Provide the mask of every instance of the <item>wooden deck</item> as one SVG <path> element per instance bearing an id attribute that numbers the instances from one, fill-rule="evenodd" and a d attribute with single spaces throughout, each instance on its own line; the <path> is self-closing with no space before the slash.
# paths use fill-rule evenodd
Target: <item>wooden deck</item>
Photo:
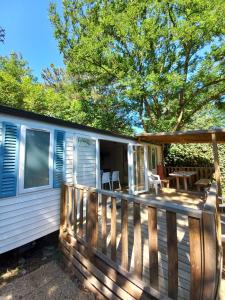
<path id="1" fill-rule="evenodd" d="M 188 216 L 184 216 L 180 214 L 177 214 L 177 229 L 178 251 L 178 299 L 189 299 L 190 285 L 190 265 L 189 242 L 188 220 Z M 157 213 L 158 248 L 158 259 L 159 267 L 158 271 L 159 277 L 159 289 L 160 293 L 167 295 L 168 287 L 168 269 L 167 236 L 166 214 L 164 210 L 158 210 Z M 141 237 L 140 246 L 143 263 L 142 270 L 142 280 L 148 285 L 150 281 L 149 260 L 148 218 L 148 212 L 147 208 L 141 208 Z M 128 250 L 129 254 L 128 259 L 128 271 L 133 272 L 134 270 L 134 239 L 133 212 L 132 203 L 128 205 L 128 244 L 129 242 Z M 116 262 L 121 265 L 121 244 L 121 208 L 117 207 L 116 216 Z M 107 216 L 107 256 L 111 258 L 111 218 L 112 218 L 111 214 L 110 203 L 108 203 Z M 98 241 L 98 250 L 102 249 L 102 230 L 101 208 L 100 206 L 98 232 L 99 236 Z"/>
<path id="2" fill-rule="evenodd" d="M 179 192 L 172 188 L 163 188 L 161 192 L 157 195 L 153 192 L 144 193 L 139 196 L 143 198 L 143 199 L 150 200 L 154 199 L 157 200 L 161 201 L 166 202 L 166 201 L 182 205 L 186 207 L 197 209 L 202 209 L 205 200 L 205 196 L 201 193 L 195 192 L 189 192 L 181 191 Z"/>
<path id="3" fill-rule="evenodd" d="M 181 214 L 177 214 L 177 230 L 178 252 L 178 282 L 179 286 L 178 291 L 178 299 L 189 299 L 190 285 L 190 264 L 189 241 L 188 217 Z M 159 272 L 159 291 L 167 296 L 168 284 L 168 269 L 167 236 L 167 232 L 166 215 L 165 210 L 162 209 L 157 211 L 158 250 Z M 147 202 L 153 199 L 160 201 L 164 204 L 167 200 L 172 203 L 181 204 L 186 207 L 196 209 L 201 209 L 204 202 L 204 198 L 201 194 L 193 193 L 178 192 L 174 189 L 164 188 L 161 193 L 157 196 L 153 193 L 144 193 L 140 195 Z M 148 228 L 148 211 L 146 207 L 141 207 L 141 243 L 143 263 L 143 279 L 147 285 L 150 281 L 149 262 Z M 128 225 L 129 231 L 128 235 L 129 247 L 129 258 L 128 262 L 130 271 L 134 271 L 134 251 L 133 238 L 134 234 L 133 217 L 133 202 L 128 205 Z M 121 265 L 121 211 L 120 204 L 118 201 L 117 208 L 116 217 L 117 239 L 116 243 L 117 247 L 117 262 Z M 108 203 L 107 216 L 107 256 L 111 256 L 110 246 L 111 234 L 111 214 L 110 203 Z M 102 234 L 101 230 L 102 226 L 101 221 L 101 205 L 99 211 L 99 224 L 98 228 L 99 234 L 99 239 L 98 248 L 101 249 Z"/>
<path id="4" fill-rule="evenodd" d="M 85 282 L 89 284 L 89 279 L 98 291 L 109 299 L 124 299 L 203 299 L 211 299 L 216 292 L 217 282 L 217 273 L 216 264 L 217 260 L 216 241 L 216 227 L 213 204 L 213 211 L 208 214 L 203 208 L 204 200 L 200 194 L 179 192 L 169 189 L 164 189 L 157 197 L 151 193 L 146 193 L 136 197 L 102 190 L 96 193 L 97 189 L 90 189 L 80 186 L 66 188 L 67 193 L 63 200 L 61 215 L 61 231 L 60 238 L 62 251 L 67 264 L 72 265 L 77 275 L 85 278 Z M 214 191 L 211 198 L 214 204 L 216 198 Z M 205 282 L 204 276 L 209 276 Z M 210 258 L 211 264 L 207 264 Z"/>

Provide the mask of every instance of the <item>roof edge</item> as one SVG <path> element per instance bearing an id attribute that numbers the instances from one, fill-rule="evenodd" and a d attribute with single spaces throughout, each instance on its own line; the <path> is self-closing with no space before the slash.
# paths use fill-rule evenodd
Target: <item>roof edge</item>
<path id="1" fill-rule="evenodd" d="M 66 127 L 80 130 L 92 132 L 115 137 L 133 140 L 135 141 L 138 139 L 136 138 L 137 137 L 124 135 L 107 130 L 100 129 L 85 125 L 83 125 L 69 121 L 52 117 L 46 115 L 42 115 L 31 111 L 21 110 L 23 109 L 18 109 L 2 105 L 0 105 L 0 113 L 11 115 L 24 118 L 48 123 Z"/>

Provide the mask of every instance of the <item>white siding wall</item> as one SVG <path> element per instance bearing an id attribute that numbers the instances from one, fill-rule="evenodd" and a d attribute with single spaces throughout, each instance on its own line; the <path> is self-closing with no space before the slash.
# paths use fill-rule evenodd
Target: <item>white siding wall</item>
<path id="1" fill-rule="evenodd" d="M 60 189 L 49 188 L 33 192 L 19 193 L 19 188 L 16 197 L 0 198 L 0 254 L 18 247 L 51 233 L 59 229 L 60 215 Z M 14 123 L 14 124 L 48 128 L 52 130 L 57 129 L 66 131 L 65 148 L 66 155 L 65 166 L 65 181 L 69 183 L 77 182 L 85 185 L 96 186 L 96 139 L 112 140 L 125 143 L 136 143 L 131 140 L 120 138 L 114 138 L 110 136 L 58 126 L 51 124 L 20 118 L 0 114 L 0 142 L 2 138 L 2 121 L 6 121 Z M 77 135 L 85 137 L 92 142 L 89 145 L 81 142 L 77 150 L 78 155 L 75 158 L 75 142 Z M 77 179 L 74 175 L 76 170 Z M 18 176 L 18 187 L 19 185 L 19 174 Z"/>
<path id="2" fill-rule="evenodd" d="M 60 189 L 50 189 L 37 192 L 22 194 L 16 197 L 12 197 L 0 199 L 0 253 L 3 253 L 32 241 L 55 231 L 59 229 L 60 207 Z"/>

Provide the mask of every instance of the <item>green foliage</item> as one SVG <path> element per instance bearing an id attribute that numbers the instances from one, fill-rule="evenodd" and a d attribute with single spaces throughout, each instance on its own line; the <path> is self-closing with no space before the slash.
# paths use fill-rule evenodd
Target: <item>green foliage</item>
<path id="1" fill-rule="evenodd" d="M 102 0 L 63 0 L 63 14 L 58 13 L 56 4 L 52 3 L 50 7 L 50 18 L 55 30 L 55 35 L 69 73 L 76 79 L 74 83 L 75 89 L 91 99 L 93 92 L 100 96 L 103 88 L 107 95 L 118 98 L 118 103 L 122 109 L 129 107 L 131 116 L 136 116 L 137 125 L 142 125 L 145 131 L 162 131 L 179 130 L 189 123 L 193 115 L 211 103 L 224 108 L 223 98 L 225 93 L 225 66 L 224 62 L 225 48 L 224 38 L 225 28 L 225 2 L 221 0 L 147 0 L 110 1 Z"/>
<path id="2" fill-rule="evenodd" d="M 96 127 L 102 129 L 106 129 L 121 133 L 132 134 L 131 122 L 127 115 L 127 110 L 119 107 L 115 97 L 109 97 L 103 94 L 100 102 L 99 97 L 93 93 L 92 98 L 88 98 L 84 93 L 79 93 L 74 87 L 72 80 L 67 76 L 66 72 L 60 69 L 56 69 L 53 65 L 50 68 L 43 71 L 43 77 L 46 83 L 39 83 L 32 75 L 32 73 L 26 61 L 19 55 L 14 53 L 7 57 L 0 57 L 0 104 L 27 110 L 75 122 L 82 124 Z"/>
<path id="3" fill-rule="evenodd" d="M 213 161 L 212 144 L 173 144 L 166 148 L 165 158 L 165 162 L 167 166 L 213 166 Z M 202 129 L 208 129 L 214 127 L 220 127 L 225 125 L 225 114 L 212 106 L 208 106 L 207 109 L 203 110 L 195 115 L 193 117 L 190 123 L 185 129 L 189 129 L 191 130 L 199 128 Z M 219 153 L 219 157 L 221 170 L 222 180 L 223 194 L 225 194 L 225 145 L 223 144 L 218 145 Z"/>
<path id="4" fill-rule="evenodd" d="M 207 144 L 190 144 L 186 145 L 180 144 L 173 144 L 168 150 L 165 160 L 166 165 L 171 166 L 204 166 L 212 166 L 213 164 L 212 151 L 211 147 Z"/>

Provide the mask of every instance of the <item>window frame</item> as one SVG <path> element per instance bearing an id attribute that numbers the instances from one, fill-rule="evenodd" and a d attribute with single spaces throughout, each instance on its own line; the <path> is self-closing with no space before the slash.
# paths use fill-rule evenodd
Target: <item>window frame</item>
<path id="1" fill-rule="evenodd" d="M 148 146 L 147 152 L 148 156 L 147 160 L 148 164 L 148 170 L 157 172 L 158 158 L 158 150 L 156 145 L 148 145 L 147 148 Z M 155 153 L 155 166 L 153 166 L 153 149 Z"/>
<path id="2" fill-rule="evenodd" d="M 33 126 L 22 125 L 21 128 L 20 145 L 19 162 L 20 160 L 19 167 L 19 193 L 21 194 L 38 191 L 53 188 L 53 155 L 54 155 L 53 151 L 54 137 L 53 130 L 45 127 L 39 126 Z M 50 133 L 49 154 L 49 161 L 48 159 L 49 165 L 49 184 L 47 185 L 29 188 L 24 188 L 24 181 L 25 161 L 25 155 L 26 135 L 26 130 L 43 131 L 48 132 Z"/>

